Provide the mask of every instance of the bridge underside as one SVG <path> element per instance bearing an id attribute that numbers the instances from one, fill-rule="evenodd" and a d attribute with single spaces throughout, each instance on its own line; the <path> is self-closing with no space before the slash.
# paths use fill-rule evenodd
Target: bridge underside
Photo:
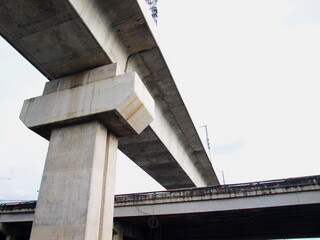
<path id="1" fill-rule="evenodd" d="M 164 239 L 199 240 L 222 239 L 276 239 L 299 238 L 320 237 L 320 204 L 310 204 L 312 205 L 279 207 L 255 209 L 200 213 L 169 215 L 158 216 L 156 217 L 161 227 L 161 234 Z M 149 216 L 142 217 L 120 218 L 116 220 L 126 224 L 133 225 L 143 230 L 146 234 L 152 230 L 148 224 Z"/>
<path id="2" fill-rule="evenodd" d="M 173 239 L 178 240 L 200 240 L 223 239 L 276 239 L 303 238 L 320 237 L 320 204 L 310 204 L 312 205 L 281 207 L 258 209 L 240 210 L 193 214 L 184 214 L 157 216 L 161 230 L 157 232 L 164 239 L 169 240 Z M 141 234 L 147 236 L 156 232 L 148 225 L 149 215 L 144 217 L 114 218 L 120 225 L 133 226 L 140 230 Z M 13 229 L 17 229 L 26 239 L 29 239 L 32 222 L 14 222 L 6 224 Z"/>
<path id="3" fill-rule="evenodd" d="M 278 239 L 297 238 L 320 237 L 320 176 L 306 177 L 241 184 L 227 185 L 216 187 L 176 190 L 160 192 L 116 196 L 115 220 L 125 225 L 134 225 L 143 230 L 145 234 L 155 230 L 150 228 L 150 221 L 159 223 L 158 230 L 165 239 L 203 240 L 218 239 Z"/>

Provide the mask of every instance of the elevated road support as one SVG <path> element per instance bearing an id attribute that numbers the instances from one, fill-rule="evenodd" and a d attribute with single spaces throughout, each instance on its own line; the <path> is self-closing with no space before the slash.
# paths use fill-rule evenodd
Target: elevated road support
<path id="1" fill-rule="evenodd" d="M 111 239 L 113 231 L 114 188 L 117 147 L 167 189 L 216 185 L 218 182 L 210 161 L 181 98 L 162 54 L 153 30 L 154 23 L 150 15 L 145 13 L 147 6 L 144 0 L 50 0 L 46 1 L 30 0 L 5 0 L 0 2 L 0 34 L 51 81 L 46 86 L 42 95 L 25 101 L 21 112 L 20 118 L 26 126 L 50 141 L 30 239 L 34 240 L 47 239 Z"/>

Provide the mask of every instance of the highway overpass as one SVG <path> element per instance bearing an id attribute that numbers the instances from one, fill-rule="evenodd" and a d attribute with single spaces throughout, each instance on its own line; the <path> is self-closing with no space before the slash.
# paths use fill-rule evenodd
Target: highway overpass
<path id="1" fill-rule="evenodd" d="M 144 0 L 2 0 L 0 4 L 0 34 L 43 74 L 49 79 L 42 96 L 26 100 L 19 117 L 27 127 L 50 141 L 37 207 L 35 202 L 0 205 L 0 239 L 11 239 L 20 240 L 29 239 L 32 224 L 31 240 L 52 239 L 127 239 L 221 239 L 260 239 L 320 236 L 319 225 L 319 176 L 235 185 L 220 186 L 207 153 L 203 146 L 173 79 L 161 50 L 154 24 Z M 117 147 L 169 191 L 116 196 L 114 205 L 114 175 Z"/>
<path id="2" fill-rule="evenodd" d="M 297 238 L 320 237 L 320 176 L 309 176 L 309 177 L 285 179 L 269 181 L 226 185 L 202 188 L 195 188 L 155 192 L 120 195 L 115 196 L 114 229 L 114 237 L 119 234 L 125 239 L 148 239 L 150 235 L 158 239 L 181 239 L 194 240 L 225 239 L 280 239 Z M 35 201 L 29 202 L 2 204 L 0 208 L 0 221 L 3 225 L 3 232 L 7 229 L 19 228 L 28 236 L 34 216 Z"/>

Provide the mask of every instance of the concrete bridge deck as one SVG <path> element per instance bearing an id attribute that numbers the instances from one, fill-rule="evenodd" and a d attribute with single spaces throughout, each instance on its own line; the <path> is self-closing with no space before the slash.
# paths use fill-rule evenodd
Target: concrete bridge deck
<path id="1" fill-rule="evenodd" d="M 151 176 L 167 189 L 190 187 L 210 186 L 219 184 L 209 158 L 203 146 L 174 81 L 161 50 L 155 29 L 155 25 L 148 8 L 144 0 L 49 0 L 45 1 L 31 0 L 2 0 L 0 4 L 0 34 L 43 74 L 50 80 L 60 78 L 101 66 L 117 62 L 119 74 L 129 72 L 137 72 L 155 101 L 155 118 L 151 125 L 139 135 L 119 138 L 119 149 Z M 50 138 L 39 131 L 44 137 Z"/>
<path id="2" fill-rule="evenodd" d="M 148 222 L 151 218 L 158 223 L 163 239 L 260 239 L 310 237 L 320 237 L 320 176 L 310 176 L 307 177 L 241 184 L 234 184 L 214 187 L 173 190 L 169 191 L 119 195 L 115 196 L 115 222 L 128 226 L 134 226 L 144 234 L 151 232 Z M 33 213 L 36 202 L 27 202 L 25 203 L 16 203 L 5 205 L 0 205 L 0 223 L 23 224 L 23 222 L 29 222 L 33 220 Z"/>

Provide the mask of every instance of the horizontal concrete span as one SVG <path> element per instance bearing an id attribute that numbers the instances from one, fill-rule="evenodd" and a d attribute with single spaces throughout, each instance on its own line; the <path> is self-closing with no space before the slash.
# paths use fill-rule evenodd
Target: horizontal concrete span
<path id="1" fill-rule="evenodd" d="M 311 237 L 320 237 L 320 175 L 311 177 L 234 185 L 229 185 L 205 188 L 176 190 L 177 191 L 158 192 L 116 196 L 115 221 L 125 224 L 138 226 L 146 232 L 150 232 L 150 221 L 159 225 L 159 229 L 164 239 L 208 240 L 213 239 L 281 239 Z"/>
<path id="2" fill-rule="evenodd" d="M 159 227 L 157 231 L 165 239 L 186 239 L 190 240 L 201 239 L 205 240 L 214 239 L 276 239 L 306 237 L 320 237 L 320 175 L 308 177 L 259 182 L 192 189 L 186 189 L 125 195 L 116 195 L 115 200 L 115 223 L 121 226 L 134 227 L 140 231 L 145 237 L 151 232 L 150 220 Z M 0 223 L 21 227 L 21 223 L 29 223 L 29 233 L 33 219 L 33 214 L 36 202 L 29 202 L 4 204 L 0 205 Z"/>
<path id="3" fill-rule="evenodd" d="M 320 203 L 320 176 L 311 176 L 311 177 L 276 180 L 265 182 L 256 182 L 244 184 L 233 184 L 214 187 L 185 189 L 159 192 L 155 192 L 121 195 L 117 195 L 115 200 L 117 209 L 115 213 L 115 217 L 126 217 L 146 215 L 156 215 L 179 214 L 203 212 L 221 211 L 225 211 L 241 209 L 274 207 L 305 204 L 316 204 Z"/>
<path id="4" fill-rule="evenodd" d="M 162 185 L 168 189 L 217 185 L 219 184 L 211 163 L 194 126 L 189 114 L 179 93 L 161 50 L 155 31 L 155 25 L 144 0 L 49 0 L 45 1 L 31 0 L 2 0 L 0 4 L 0 34 L 40 71 L 50 80 L 63 79 L 67 76 L 108 64 L 117 63 L 116 75 L 136 71 L 155 101 L 155 118 L 151 125 L 144 130 L 140 135 L 119 138 L 119 149 Z"/>

